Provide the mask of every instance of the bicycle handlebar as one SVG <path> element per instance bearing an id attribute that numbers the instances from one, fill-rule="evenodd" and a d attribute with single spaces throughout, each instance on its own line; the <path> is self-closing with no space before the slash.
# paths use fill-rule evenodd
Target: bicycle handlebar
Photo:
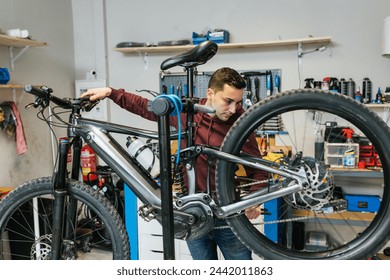
<path id="1" fill-rule="evenodd" d="M 26 85 L 24 88 L 25 91 L 36 96 L 41 99 L 45 100 L 46 101 L 51 101 L 58 105 L 59 106 L 65 109 L 70 109 L 72 108 L 72 104 L 69 99 L 62 99 L 57 97 L 53 95 L 51 95 L 52 89 L 44 86 L 38 88 L 31 85 Z"/>

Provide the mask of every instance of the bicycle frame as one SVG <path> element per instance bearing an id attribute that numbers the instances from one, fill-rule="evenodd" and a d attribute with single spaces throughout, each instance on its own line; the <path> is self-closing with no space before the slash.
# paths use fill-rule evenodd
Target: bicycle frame
<path id="1" fill-rule="evenodd" d="M 1 207 L 7 224 L 11 214 L 5 209 L 13 209 L 15 200 L 33 189 L 37 192 L 30 195 L 31 199 L 39 198 L 41 189 L 53 198 L 53 215 L 51 259 L 61 259 L 64 246 L 72 249 L 71 226 L 74 234 L 77 207 L 75 201 L 80 201 L 98 210 L 109 229 L 113 228 L 112 237 L 127 253 L 129 244 L 124 226 L 115 208 L 98 193 L 92 192 L 88 186 L 74 181 L 79 179 L 81 146 L 83 139 L 95 152 L 128 186 L 144 205 L 138 209 L 140 216 L 146 220 L 156 219 L 162 224 L 164 260 L 174 257 L 173 239 L 194 240 L 207 234 L 215 228 L 215 218 L 226 219 L 236 235 L 252 250 L 263 257 L 280 259 L 287 258 L 309 259 L 336 258 L 364 258 L 388 242 L 384 238 L 389 228 L 388 174 L 383 172 L 383 199 L 378 212 L 371 221 L 367 220 L 361 226 L 366 229 L 351 239 L 350 234 L 338 234 L 338 239 L 323 250 L 316 252 L 290 248 L 291 237 L 290 224 L 286 224 L 289 240 L 281 244 L 269 241 L 256 225 L 249 222 L 251 213 L 245 210 L 284 196 L 287 204 L 299 210 L 308 210 L 314 215 L 297 213 L 297 219 L 313 218 L 322 227 L 322 218 L 331 221 L 334 213 L 344 212 L 346 201 L 333 196 L 334 182 L 331 169 L 308 153 L 297 150 L 286 158 L 280 159 L 280 164 L 245 153 L 243 147 L 267 118 L 276 115 L 317 109 L 321 112 L 330 113 L 332 120 L 339 117 L 361 130 L 377 150 L 384 171 L 389 167 L 389 159 L 384 152 L 389 150 L 388 142 L 378 137 L 384 132 L 388 135 L 388 127 L 366 108 L 351 101 L 345 97 L 326 91 L 293 90 L 281 94 L 281 98 L 269 98 L 257 104 L 240 118 L 228 133 L 220 148 L 207 145 L 194 144 L 194 128 L 197 124 L 192 121 L 196 113 L 216 113 L 198 103 L 192 96 L 193 73 L 196 66 L 207 62 L 216 52 L 216 44 L 210 43 L 200 44 L 191 51 L 164 61 L 161 66 L 162 71 L 178 65 L 186 67 L 189 90 L 188 97 L 175 100 L 167 95 L 161 95 L 150 102 L 148 109 L 154 113 L 158 122 L 158 131 L 153 131 L 102 121 L 83 118 L 81 112 L 95 106 L 89 99 L 61 99 L 51 94 L 52 90 L 45 87 L 37 88 L 26 86 L 24 90 L 37 96 L 34 107 L 41 107 L 41 113 L 49 125 L 57 125 L 47 120 L 43 113 L 51 101 L 62 108 L 71 110 L 69 121 L 65 122 L 54 113 L 61 123 L 67 125 L 69 140 L 62 140 L 59 145 L 58 167 L 54 176 L 30 181 L 21 187 L 19 192 L 13 192 Z M 159 140 L 160 166 L 159 183 L 137 162 L 116 138 L 116 134 Z M 199 155 L 206 156 L 208 165 L 216 159 L 216 189 L 220 205 L 216 201 L 210 190 L 209 179 L 211 172 L 207 174 L 207 192 L 196 193 L 196 161 Z M 186 140 L 186 146 L 176 157 L 175 167 L 184 168 L 188 176 L 183 192 L 173 195 L 173 175 L 177 175 L 177 168 L 172 173 L 173 159 L 171 152 L 171 140 Z M 185 133 L 170 134 L 169 117 L 173 112 L 187 114 Z M 73 162 L 71 180 L 67 179 L 67 152 L 73 144 Z M 353 227 L 348 214 L 336 219 L 335 223 L 329 223 L 329 229 L 340 223 Z M 248 180 L 235 174 L 240 165 L 248 168 Z M 253 169 L 272 174 L 272 176 L 253 176 Z M 356 105 L 362 110 L 361 118 L 354 118 Z M 251 186 L 265 183 L 269 186 L 255 190 Z M 282 216 L 279 221 L 290 223 L 296 221 Z M 312 190 L 319 196 L 318 200 L 311 201 Z M 122 250 L 115 250 L 121 258 L 127 257 Z M 371 119 L 372 125 L 368 126 L 366 121 Z M 361 245 L 367 246 L 361 253 Z M 24 206 L 16 203 L 15 207 Z M 181 129 L 183 122 L 179 123 Z"/>
<path id="2" fill-rule="evenodd" d="M 144 204 L 161 207 L 161 189 L 158 183 L 136 164 L 128 153 L 111 134 L 112 133 L 139 136 L 154 139 L 158 139 L 158 134 L 154 131 L 146 130 L 102 121 L 86 119 L 78 117 L 74 119 L 75 124 L 72 129 L 72 134 L 81 136 L 87 142 L 100 158 L 118 174 Z M 271 164 L 264 160 L 250 158 L 228 154 L 204 145 L 200 146 L 196 145 L 183 150 L 182 152 L 192 151 L 208 155 L 220 160 L 224 160 L 235 163 L 239 163 L 250 167 L 263 170 L 294 179 L 297 183 L 282 189 L 276 189 L 276 187 L 272 187 L 258 191 L 252 194 L 250 198 L 243 201 L 221 207 L 219 207 L 214 203 L 211 205 L 215 215 L 221 218 L 225 218 L 245 209 L 265 202 L 272 199 L 280 197 L 299 191 L 307 182 L 306 176 L 303 169 L 296 171 L 288 170 L 277 164 Z M 189 195 L 194 194 L 195 186 L 189 186 L 190 191 Z M 171 139 L 177 139 L 177 135 L 173 135 Z M 162 170 L 166 167 L 162 165 Z"/>

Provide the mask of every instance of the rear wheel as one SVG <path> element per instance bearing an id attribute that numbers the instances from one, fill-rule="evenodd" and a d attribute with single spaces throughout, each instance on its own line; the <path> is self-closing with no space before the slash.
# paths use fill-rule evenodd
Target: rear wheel
<path id="1" fill-rule="evenodd" d="M 65 214 L 65 227 L 61 249 L 61 259 L 75 260 L 80 259 L 129 259 L 130 249 L 126 230 L 118 213 L 105 197 L 85 184 L 68 179 L 67 186 L 68 193 L 66 197 Z M 51 177 L 46 177 L 27 182 L 7 195 L 0 203 L 0 259 L 24 259 L 39 260 L 51 259 L 52 222 L 53 206 L 53 190 Z M 76 205 L 75 211 L 71 211 L 72 205 Z"/>
<path id="2" fill-rule="evenodd" d="M 276 95 L 254 105 L 236 122 L 227 135 L 221 148 L 225 152 L 237 155 L 242 154 L 242 149 L 248 138 L 255 133 L 262 149 L 263 159 L 268 159 L 268 165 L 291 169 L 303 168 L 309 183 L 301 191 L 258 205 L 267 213 L 259 219 L 250 221 L 242 212 L 226 220 L 241 241 L 259 256 L 268 259 L 366 259 L 381 249 L 389 238 L 390 227 L 389 158 L 390 145 L 389 128 L 377 115 L 369 110 L 365 105 L 359 104 L 350 98 L 336 93 L 310 90 L 295 90 Z M 256 183 L 245 175 L 241 166 L 220 160 L 217 165 L 216 173 L 218 198 L 221 207 L 254 195 Z M 297 183 L 290 178 L 270 173 L 264 191 L 269 193 Z M 352 146 L 346 143 L 346 129 L 352 129 L 354 133 L 354 142 Z M 365 169 L 357 169 L 358 161 L 365 162 Z M 323 148 L 318 140 L 322 138 L 325 142 Z"/>

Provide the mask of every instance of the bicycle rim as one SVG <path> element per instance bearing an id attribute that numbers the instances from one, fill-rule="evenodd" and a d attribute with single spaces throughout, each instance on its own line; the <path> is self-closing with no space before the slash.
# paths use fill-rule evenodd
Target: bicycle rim
<path id="1" fill-rule="evenodd" d="M 264 136 L 270 145 L 263 152 L 270 165 L 277 164 L 304 168 L 310 185 L 301 191 L 258 205 L 266 210 L 266 214 L 255 220 L 248 220 L 243 212 L 226 220 L 243 243 L 259 256 L 266 259 L 365 259 L 370 257 L 383 247 L 389 238 L 390 226 L 389 193 L 389 128 L 377 115 L 348 97 L 335 93 L 311 90 L 294 90 L 277 95 L 258 103 L 247 111 L 235 124 L 228 133 L 222 146 L 222 151 L 238 155 L 249 136 L 253 133 L 257 133 L 258 139 Z M 217 192 L 220 205 L 228 205 L 238 200 L 243 200 L 255 191 L 254 182 L 250 181 L 242 174 L 237 173 L 238 165 L 219 160 L 216 172 Z M 296 182 L 292 179 L 269 173 L 267 191 L 285 188 Z M 355 138 L 353 144 L 355 165 L 346 165 L 349 153 L 345 152 L 351 147 L 342 135 L 342 128 L 351 128 L 359 138 Z M 323 132 L 324 146 L 321 153 L 315 154 L 316 133 Z M 357 169 L 357 161 L 366 162 L 366 169 Z M 237 199 L 237 191 L 241 195 Z"/>
<path id="2" fill-rule="evenodd" d="M 63 240 L 61 246 L 61 260 L 108 259 L 129 259 L 129 244 L 127 234 L 120 217 L 115 209 L 108 200 L 90 187 L 79 182 L 69 180 L 67 185 L 68 193 L 66 197 L 65 214 L 66 219 L 64 223 L 68 226 L 68 230 L 64 229 Z M 11 260 L 47 260 L 51 259 L 53 203 L 53 191 L 51 177 L 46 177 L 27 182 L 6 196 L 0 203 L 0 259 Z M 71 211 L 71 205 L 77 205 L 76 211 Z"/>

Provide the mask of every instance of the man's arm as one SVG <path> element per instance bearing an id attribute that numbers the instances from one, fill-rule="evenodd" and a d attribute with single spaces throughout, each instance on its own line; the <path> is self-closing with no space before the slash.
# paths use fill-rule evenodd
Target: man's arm
<path id="1" fill-rule="evenodd" d="M 147 107 L 149 100 L 145 98 L 135 94 L 127 92 L 123 89 L 116 89 L 108 87 L 103 88 L 98 88 L 90 89 L 81 95 L 81 97 L 89 97 L 91 101 L 99 100 L 103 99 L 107 97 L 124 109 L 128 111 L 138 115 L 144 118 L 152 121 L 156 121 L 157 119 L 153 112 L 148 111 Z"/>

